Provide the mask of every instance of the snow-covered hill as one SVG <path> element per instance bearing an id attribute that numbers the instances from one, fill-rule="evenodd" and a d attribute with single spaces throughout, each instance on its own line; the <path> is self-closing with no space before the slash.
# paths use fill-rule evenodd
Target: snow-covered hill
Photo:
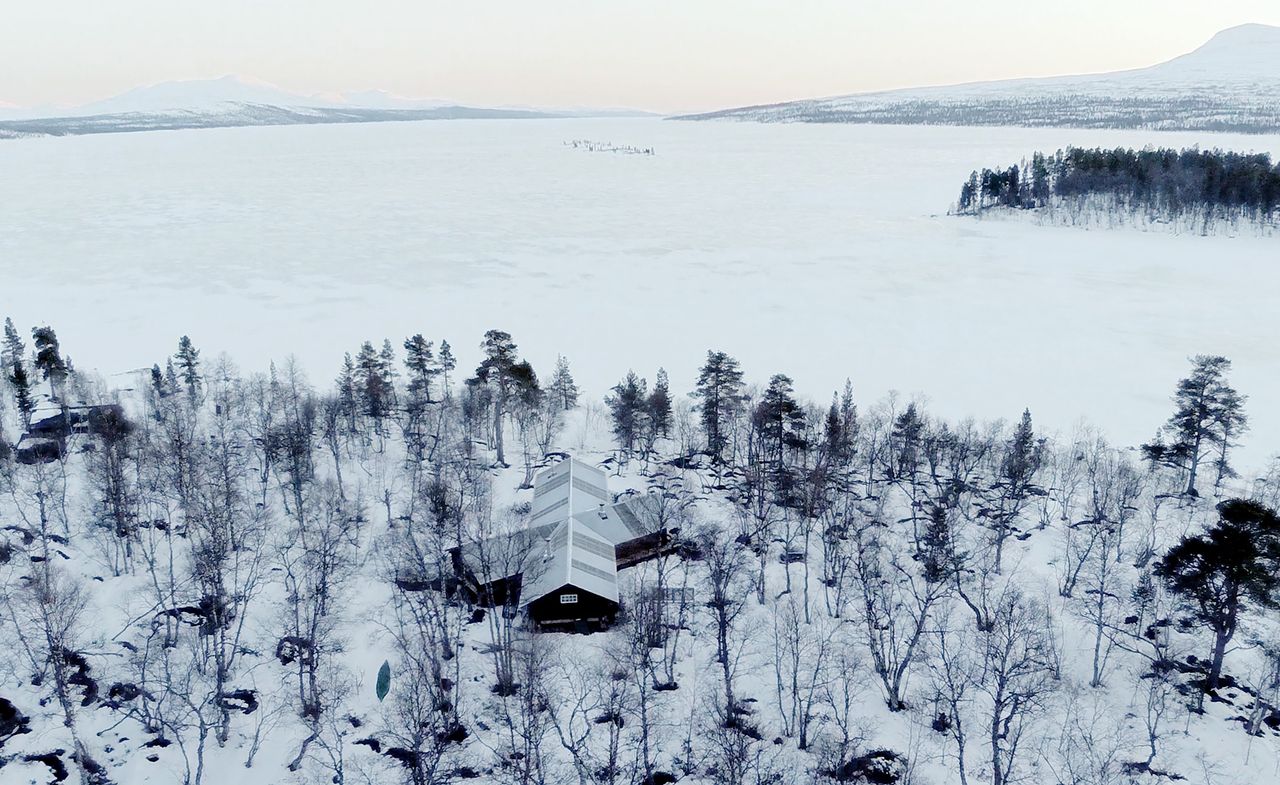
<path id="1" fill-rule="evenodd" d="M 1062 126 L 1270 132 L 1280 128 L 1280 27 L 1252 24 L 1223 30 L 1195 51 L 1147 68 L 1108 73 L 1000 81 L 877 92 L 739 108 L 688 116 L 679 119 L 735 119 L 768 122 L 826 122 L 979 125 Z"/>
<path id="2" fill-rule="evenodd" d="M 266 82 L 232 74 L 216 79 L 169 81 L 135 88 L 114 96 L 78 106 L 25 108 L 0 103 L 0 139 L 36 135 L 67 135 L 222 127 L 477 118 L 506 119 L 632 115 L 639 113 L 613 109 L 547 109 L 535 107 L 472 107 L 437 98 L 407 98 L 381 89 L 333 94 L 298 94 Z"/>
<path id="3" fill-rule="evenodd" d="M 266 82 L 236 75 L 229 75 L 216 79 L 168 81 L 134 88 L 114 96 L 64 110 L 61 114 L 83 116 L 134 112 L 151 113 L 179 110 L 194 111 L 218 110 L 229 104 L 261 104 L 285 107 L 312 106 L 339 106 L 342 102 L 331 97 L 297 94 Z"/>

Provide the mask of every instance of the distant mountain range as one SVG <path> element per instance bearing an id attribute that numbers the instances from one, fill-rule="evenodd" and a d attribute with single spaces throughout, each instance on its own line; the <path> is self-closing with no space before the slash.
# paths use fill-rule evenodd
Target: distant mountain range
<path id="1" fill-rule="evenodd" d="M 725 119 L 770 122 L 1049 126 L 1227 131 L 1266 133 L 1280 131 L 1280 27 L 1252 24 L 1223 30 L 1195 51 L 1148 68 L 1099 74 L 1011 80 L 896 90 L 737 108 L 679 117 L 688 120 Z"/>
<path id="2" fill-rule="evenodd" d="M 621 109 L 552 109 L 517 107 L 472 107 L 438 99 L 410 99 L 379 90 L 328 95 L 302 95 L 263 82 L 233 75 L 216 79 L 173 81 L 135 88 L 109 98 L 74 107 L 24 109 L 0 102 L 0 138 L 49 135 L 53 136 L 240 126 L 465 119 L 541 119 L 571 117 L 644 116 L 644 112 Z"/>

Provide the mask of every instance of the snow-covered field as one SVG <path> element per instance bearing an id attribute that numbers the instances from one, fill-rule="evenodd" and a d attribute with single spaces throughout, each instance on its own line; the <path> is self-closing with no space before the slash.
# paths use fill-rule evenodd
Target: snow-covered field
<path id="1" fill-rule="evenodd" d="M 469 368 L 484 329 L 505 328 L 544 374 L 562 352 L 591 396 L 600 395 L 631 367 L 648 376 L 664 363 L 677 390 L 687 390 L 708 347 L 738 356 L 753 381 L 785 371 L 807 397 L 823 400 L 849 376 L 862 402 L 894 390 L 928 396 L 932 410 L 944 416 L 1014 417 L 1027 405 L 1044 426 L 1066 429 L 1085 416 L 1124 445 L 1148 438 L 1169 413 L 1168 397 L 1192 353 L 1221 353 L 1234 360 L 1233 381 L 1248 396 L 1252 429 L 1239 458 L 1250 469 L 1280 447 L 1280 263 L 1276 240 L 1051 228 L 1015 221 L 960 219 L 944 214 L 970 170 L 1069 145 L 1202 145 L 1280 153 L 1280 137 L 1078 130 L 728 124 L 598 120 L 484 121 L 236 129 L 17 140 L 0 143 L 0 310 L 19 325 L 51 323 L 73 359 L 108 373 L 162 362 L 185 332 L 210 356 L 223 349 L 252 371 L 293 353 L 316 379 L 328 379 L 359 341 L 421 333 L 451 341 Z M 572 138 L 656 148 L 653 157 L 589 153 L 562 145 Z"/>

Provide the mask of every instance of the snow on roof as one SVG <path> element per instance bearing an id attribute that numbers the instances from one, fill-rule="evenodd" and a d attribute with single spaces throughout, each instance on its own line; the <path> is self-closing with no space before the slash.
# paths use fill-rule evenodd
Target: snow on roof
<path id="1" fill-rule="evenodd" d="M 512 577 L 520 573 L 528 554 L 536 547 L 541 547 L 544 541 L 556 528 L 556 522 L 550 522 L 542 526 L 531 527 L 523 530 L 488 538 L 480 542 L 465 542 L 459 550 L 463 564 L 475 579 L 483 583 Z M 500 574 L 510 569 L 512 574 Z"/>
<path id="2" fill-rule="evenodd" d="M 607 486 L 606 472 L 570 457 L 536 475 L 529 527 L 508 536 L 507 546 L 512 554 L 523 553 L 521 608 L 569 584 L 617 603 L 618 597 L 616 546 L 655 532 L 660 528 L 655 508 L 660 500 L 645 493 L 613 505 Z M 463 547 L 460 554 L 466 564 L 479 578 L 481 567 L 475 547 Z"/>
<path id="3" fill-rule="evenodd" d="M 658 500 L 649 494 L 642 494 L 610 506 L 599 506 L 594 510 L 577 514 L 574 519 L 596 532 L 616 546 L 627 542 L 651 534 L 661 528 L 655 510 Z"/>
<path id="4" fill-rule="evenodd" d="M 607 488 L 607 479 L 603 471 L 575 459 L 570 458 L 540 472 L 535 479 L 535 486 L 531 517 L 531 526 L 542 526 L 584 512 L 598 509 L 600 504 L 606 504 L 612 501 Z"/>
<path id="5" fill-rule="evenodd" d="M 570 517 L 556 527 L 540 546 L 535 545 L 526 558 L 520 604 L 521 608 L 569 584 L 615 602 L 619 600 L 615 548 L 597 533 Z"/>

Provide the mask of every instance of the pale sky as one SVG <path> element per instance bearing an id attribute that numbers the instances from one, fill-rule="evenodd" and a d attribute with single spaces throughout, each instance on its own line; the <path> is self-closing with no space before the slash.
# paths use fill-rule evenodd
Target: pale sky
<path id="1" fill-rule="evenodd" d="M 1280 0 L 705 0 L 44 0 L 0 0 L 0 101 L 24 106 L 85 103 L 152 82 L 241 74 L 305 93 L 381 88 L 410 97 L 438 97 L 476 105 L 625 106 L 669 113 L 908 86 L 1113 70 L 1150 65 L 1193 49 L 1220 29 L 1249 22 L 1280 25 Z"/>

